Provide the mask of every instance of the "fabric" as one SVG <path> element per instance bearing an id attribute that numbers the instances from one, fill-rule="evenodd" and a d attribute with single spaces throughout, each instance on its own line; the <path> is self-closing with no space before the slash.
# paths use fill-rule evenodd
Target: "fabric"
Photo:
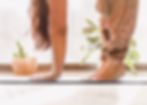
<path id="1" fill-rule="evenodd" d="M 125 57 L 125 54 L 128 48 L 130 40 L 134 30 L 136 21 L 137 11 L 138 4 L 138 0 L 98 0 L 97 8 L 101 15 L 101 28 L 103 43 L 103 58 L 107 58 L 112 57 L 122 59 Z"/>

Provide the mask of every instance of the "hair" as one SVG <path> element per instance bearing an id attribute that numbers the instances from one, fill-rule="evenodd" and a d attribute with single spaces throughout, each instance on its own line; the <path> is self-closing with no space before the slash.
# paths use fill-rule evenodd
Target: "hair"
<path id="1" fill-rule="evenodd" d="M 32 31 L 33 37 L 36 43 L 36 47 L 39 48 L 41 48 L 43 46 L 47 48 L 50 46 L 50 37 L 48 29 L 49 29 L 49 20 L 48 22 L 49 14 L 49 6 L 46 0 L 32 0 L 31 5 L 31 15 Z"/>

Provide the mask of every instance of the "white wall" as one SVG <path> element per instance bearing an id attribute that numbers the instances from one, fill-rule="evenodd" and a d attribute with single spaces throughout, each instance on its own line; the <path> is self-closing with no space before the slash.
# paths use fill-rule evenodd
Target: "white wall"
<path id="1" fill-rule="evenodd" d="M 146 48 L 147 44 L 147 11 L 146 13 L 147 7 L 147 0 L 138 0 L 140 1 L 139 12 L 138 17 L 138 21 L 135 33 L 135 35 L 134 35 L 138 43 L 138 51 L 140 52 L 141 58 L 140 62 L 147 62 L 147 46 Z"/>
<path id="2" fill-rule="evenodd" d="M 33 42 L 29 34 L 26 34 L 29 29 L 29 8 L 28 10 L 30 0 L 0 0 L 0 63 L 6 63 L 11 62 L 11 61 L 13 57 L 13 53 L 15 50 L 15 40 L 19 39 L 20 40 L 22 41 L 25 47 L 30 56 L 36 56 L 40 62 L 46 62 L 51 61 L 51 55 L 50 51 L 44 52 L 35 51 L 33 44 Z M 69 15 L 68 22 L 69 22 L 68 45 L 67 58 L 66 62 L 80 62 L 83 55 L 83 52 L 80 51 L 80 47 L 85 43 L 85 41 L 82 35 L 82 29 L 85 25 L 85 18 L 89 18 L 98 23 L 98 15 L 95 10 L 95 1 L 97 0 L 69 0 L 69 12 L 68 10 Z M 147 17 L 147 12 L 146 14 L 147 6 L 147 0 L 140 0 L 140 6 L 138 24 L 135 32 L 135 36 L 138 42 L 138 50 L 140 51 L 141 57 L 141 62 L 147 62 L 146 57 L 147 59 L 147 49 L 146 47 L 147 43 L 146 38 L 147 40 L 147 34 L 146 36 L 147 30 L 146 31 L 147 23 L 146 21 Z M 97 58 L 96 56 L 92 56 L 94 57 L 89 61 L 94 62 L 98 59 Z"/>

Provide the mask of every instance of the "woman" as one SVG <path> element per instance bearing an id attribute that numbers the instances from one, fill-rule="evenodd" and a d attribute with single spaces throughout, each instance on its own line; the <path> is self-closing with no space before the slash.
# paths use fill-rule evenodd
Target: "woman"
<path id="1" fill-rule="evenodd" d="M 101 15 L 101 30 L 103 42 L 102 60 L 102 64 L 100 68 L 91 77 L 91 79 L 98 80 L 115 80 L 119 78 L 124 72 L 125 71 L 124 67 L 124 63 L 123 61 L 127 51 L 129 42 L 134 30 L 136 19 L 138 0 L 97 0 L 97 8 Z M 37 76 L 36 80 L 53 80 L 57 78 L 62 72 L 64 61 L 66 46 L 66 40 L 67 22 L 66 24 L 67 18 L 67 0 L 32 0 L 31 6 L 32 14 L 32 23 L 33 37 L 35 41 L 36 45 L 37 48 L 42 49 L 46 49 L 52 46 L 52 48 L 54 55 L 54 64 L 52 72 L 39 76 Z"/>

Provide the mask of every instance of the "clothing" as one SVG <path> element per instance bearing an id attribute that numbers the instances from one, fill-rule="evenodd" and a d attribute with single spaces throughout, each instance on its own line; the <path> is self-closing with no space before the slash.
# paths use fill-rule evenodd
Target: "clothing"
<path id="1" fill-rule="evenodd" d="M 113 58 L 122 60 L 125 56 L 128 48 L 131 37 L 134 31 L 136 20 L 137 14 L 138 0 L 98 0 L 97 7 L 101 15 L 101 30 L 103 42 L 103 54 L 102 58 L 105 59 L 109 58 Z"/>

